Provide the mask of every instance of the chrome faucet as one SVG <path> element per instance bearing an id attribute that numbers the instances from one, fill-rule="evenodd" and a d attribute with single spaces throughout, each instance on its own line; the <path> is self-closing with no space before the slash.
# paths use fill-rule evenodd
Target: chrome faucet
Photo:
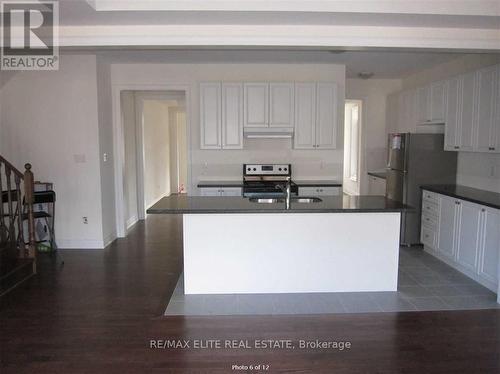
<path id="1" fill-rule="evenodd" d="M 286 209 L 290 209 L 291 191 L 291 178 L 292 177 L 288 176 L 286 178 L 286 183 L 283 185 L 278 185 L 275 187 L 281 189 L 285 197 L 285 203 Z"/>

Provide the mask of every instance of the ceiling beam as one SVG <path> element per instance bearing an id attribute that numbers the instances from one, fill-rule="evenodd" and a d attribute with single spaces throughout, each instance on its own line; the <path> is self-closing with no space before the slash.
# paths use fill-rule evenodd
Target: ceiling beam
<path id="1" fill-rule="evenodd" d="M 370 0 L 140 0 L 86 0 L 96 11 L 219 11 L 286 12 L 304 12 L 367 13 L 405 14 L 465 15 L 500 16 L 500 2 L 496 0 Z"/>
<path id="2" fill-rule="evenodd" d="M 274 47 L 342 49 L 383 48 L 434 50 L 481 51 L 496 52 L 500 51 L 500 30 L 483 29 L 397 27 L 349 26 L 309 25 L 151 25 L 147 26 L 129 25 L 118 26 L 59 26 L 60 47 L 176 47 L 193 47 Z"/>

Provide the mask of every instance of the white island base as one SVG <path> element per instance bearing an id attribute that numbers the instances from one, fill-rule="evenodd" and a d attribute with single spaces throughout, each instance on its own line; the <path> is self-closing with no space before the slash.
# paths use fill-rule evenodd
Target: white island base
<path id="1" fill-rule="evenodd" d="M 221 214 L 185 214 L 183 219 L 184 231 L 184 282 L 185 294 L 294 293 L 384 291 L 397 291 L 400 225 L 400 213 L 281 213 Z"/>

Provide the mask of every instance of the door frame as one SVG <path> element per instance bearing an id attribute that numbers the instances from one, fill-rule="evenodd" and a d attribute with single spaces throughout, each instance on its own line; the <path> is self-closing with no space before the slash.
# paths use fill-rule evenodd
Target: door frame
<path id="1" fill-rule="evenodd" d="M 186 121 L 186 139 L 188 148 L 187 159 L 187 183 L 186 190 L 189 195 L 191 191 L 192 172 L 191 121 L 192 93 L 190 84 L 113 84 L 112 89 L 113 138 L 114 174 L 115 200 L 115 211 L 116 229 L 117 237 L 122 238 L 126 236 L 127 230 L 125 216 L 124 217 L 125 209 L 124 184 L 125 152 L 124 123 L 122 114 L 121 99 L 121 91 L 153 91 L 157 92 L 176 91 L 184 91 L 185 95 Z M 139 206 L 138 211 L 140 218 Z"/>
<path id="2" fill-rule="evenodd" d="M 366 105 L 367 101 L 365 97 L 348 98 L 346 97 L 344 101 L 344 113 L 345 111 L 345 105 L 349 102 L 358 102 L 360 105 L 360 112 L 358 130 L 358 153 L 357 178 L 358 190 L 359 194 L 364 194 L 365 189 L 364 188 L 367 184 L 367 178 L 365 178 L 365 174 L 366 162 L 365 158 L 366 154 L 365 149 L 365 137 L 364 130 L 366 118 Z M 344 159 L 343 166 L 342 174 L 344 180 L 345 176 L 345 169 L 348 161 Z M 345 130 L 346 125 L 344 122 L 344 137 L 343 141 L 345 142 Z M 345 150 L 349 145 L 344 144 L 344 153 L 345 155 Z M 343 192 L 346 192 L 345 187 Z M 349 146 L 349 151 L 350 153 L 350 144 Z M 345 112 L 344 115 L 345 118 Z"/>

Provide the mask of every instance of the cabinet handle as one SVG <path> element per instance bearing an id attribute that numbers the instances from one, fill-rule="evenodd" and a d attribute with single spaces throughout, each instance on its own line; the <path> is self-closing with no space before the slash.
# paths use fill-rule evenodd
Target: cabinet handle
<path id="1" fill-rule="evenodd" d="M 454 146 L 454 149 L 459 149 L 461 147 L 457 146 Z"/>
<path id="2" fill-rule="evenodd" d="M 483 209 L 480 210 L 483 212 L 487 211 L 483 208 Z"/>
<path id="3" fill-rule="evenodd" d="M 487 149 L 491 150 L 495 150 L 495 147 L 490 147 Z"/>

